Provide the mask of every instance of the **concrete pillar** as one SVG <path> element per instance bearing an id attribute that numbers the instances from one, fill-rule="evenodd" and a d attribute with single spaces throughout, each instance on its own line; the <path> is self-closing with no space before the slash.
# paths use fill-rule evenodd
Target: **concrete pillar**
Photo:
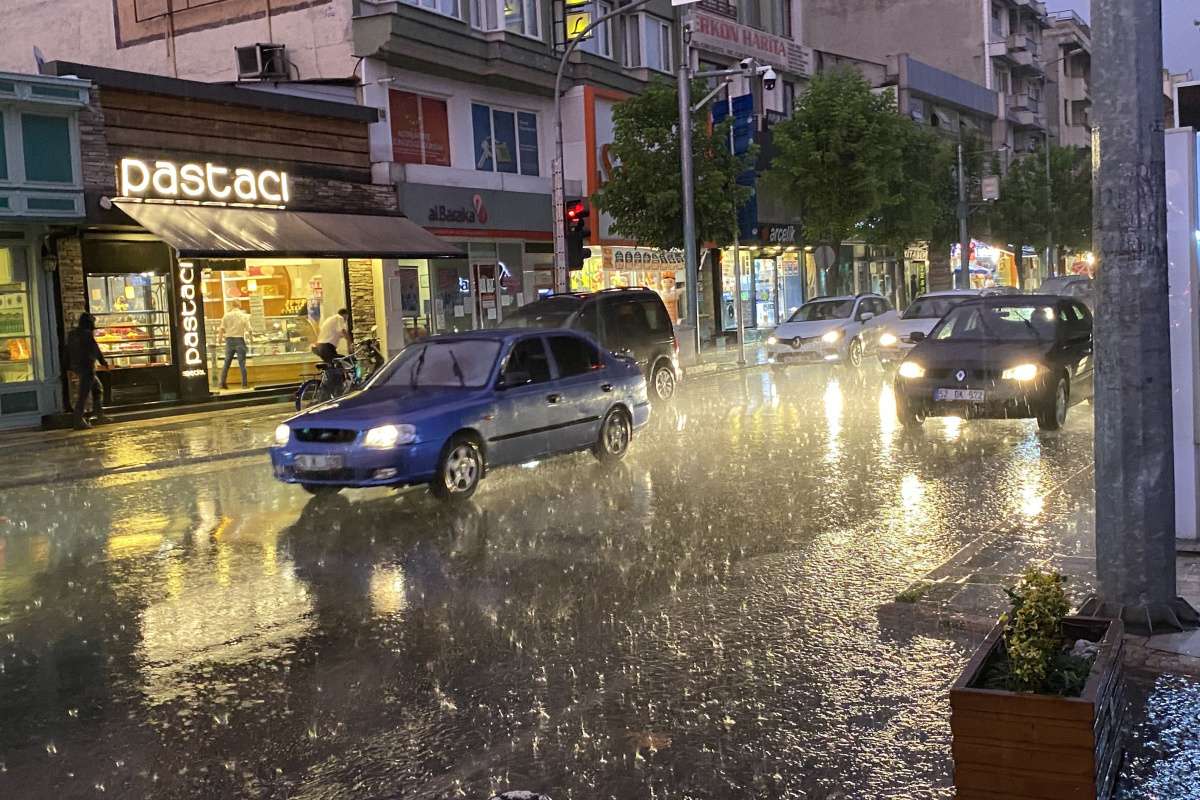
<path id="1" fill-rule="evenodd" d="M 1100 260 L 1095 343 L 1096 372 L 1095 387 L 1096 529 L 1098 595 L 1085 605 L 1084 612 L 1123 619 L 1131 630 L 1149 634 L 1196 621 L 1196 612 L 1176 596 L 1174 470 L 1172 450 L 1172 400 L 1166 244 L 1166 223 L 1161 68 L 1163 62 L 1161 0 L 1093 0 L 1093 71 L 1096 120 L 1099 127 L 1099 163 L 1096 179 L 1095 225 Z"/>

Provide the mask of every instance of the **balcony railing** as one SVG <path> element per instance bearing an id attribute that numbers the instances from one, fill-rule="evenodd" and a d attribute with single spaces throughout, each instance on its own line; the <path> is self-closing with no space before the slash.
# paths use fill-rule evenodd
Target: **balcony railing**
<path id="1" fill-rule="evenodd" d="M 1012 111 L 1024 111 L 1036 114 L 1040 109 L 1040 98 L 1028 93 L 1011 94 L 1008 98 L 1008 108 Z"/>

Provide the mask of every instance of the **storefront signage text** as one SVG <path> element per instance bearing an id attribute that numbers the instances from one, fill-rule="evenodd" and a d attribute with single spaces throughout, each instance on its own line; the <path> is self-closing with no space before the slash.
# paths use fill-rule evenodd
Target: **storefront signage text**
<path id="1" fill-rule="evenodd" d="M 289 173 L 275 170 L 254 170 L 244 167 L 230 167 L 209 162 L 180 164 L 163 160 L 148 161 L 124 157 L 119 164 L 119 195 L 126 199 L 206 203 L 235 204 L 270 207 L 285 207 L 290 200 Z"/>
<path id="2" fill-rule="evenodd" d="M 684 253 L 680 250 L 671 250 L 667 251 L 649 248 L 625 247 L 605 247 L 603 253 L 604 257 L 603 262 L 604 268 L 618 270 L 643 269 L 672 269 L 684 265 Z"/>
<path id="3" fill-rule="evenodd" d="M 180 262 L 178 274 L 179 284 L 179 309 L 182 334 L 181 340 L 182 344 L 183 377 L 197 377 L 205 375 L 204 360 L 202 353 L 199 329 L 198 306 L 195 266 L 190 262 Z"/>
<path id="4" fill-rule="evenodd" d="M 760 232 L 761 240 L 767 244 L 795 245 L 797 238 L 797 229 L 795 225 L 771 224 L 760 224 Z"/>
<path id="5" fill-rule="evenodd" d="M 699 49 L 737 58 L 754 57 L 762 62 L 801 76 L 810 76 L 812 64 L 812 51 L 785 38 L 773 35 L 719 16 L 695 9 L 692 13 L 692 44 Z"/>
<path id="6" fill-rule="evenodd" d="M 475 194 L 472 198 L 472 208 L 462 207 L 455 208 L 439 204 L 430 207 L 428 217 L 429 223 L 459 223 L 486 224 L 489 218 L 487 209 L 481 194 Z"/>

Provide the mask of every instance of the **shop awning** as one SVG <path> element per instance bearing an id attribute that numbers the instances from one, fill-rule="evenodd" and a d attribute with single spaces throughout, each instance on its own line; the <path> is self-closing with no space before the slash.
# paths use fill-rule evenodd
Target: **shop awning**
<path id="1" fill-rule="evenodd" d="M 176 205 L 117 201 L 116 205 L 146 229 L 178 251 L 181 257 L 239 257 L 252 254 L 300 257 L 360 258 L 417 258 L 460 257 L 465 254 L 457 247 L 440 239 L 405 217 L 206 206 Z"/>

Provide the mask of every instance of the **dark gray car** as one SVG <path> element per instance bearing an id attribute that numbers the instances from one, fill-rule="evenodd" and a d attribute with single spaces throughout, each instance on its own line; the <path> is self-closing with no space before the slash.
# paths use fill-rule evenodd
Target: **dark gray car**
<path id="1" fill-rule="evenodd" d="M 588 332 L 607 349 L 618 355 L 627 356 L 637 361 L 647 378 L 650 397 L 657 402 L 669 400 L 674 397 L 681 375 L 678 363 L 678 343 L 669 314 L 660 296 L 646 287 L 602 290 L 594 293 L 575 293 L 550 295 L 522 307 L 505 320 L 506 325 L 544 328 L 565 327 Z"/>

